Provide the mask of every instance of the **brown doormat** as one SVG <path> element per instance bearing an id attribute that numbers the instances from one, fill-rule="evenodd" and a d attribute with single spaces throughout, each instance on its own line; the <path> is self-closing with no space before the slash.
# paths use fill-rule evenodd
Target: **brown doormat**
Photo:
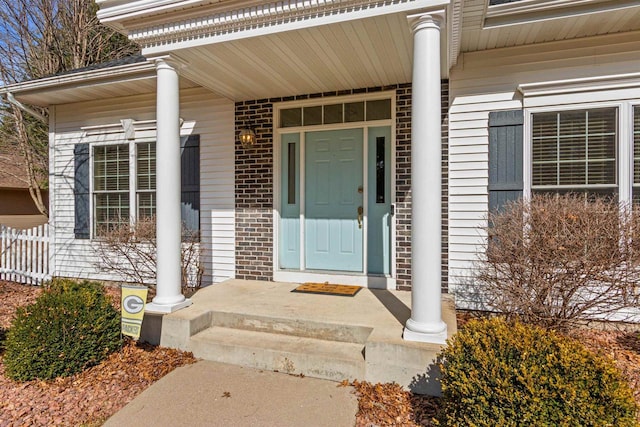
<path id="1" fill-rule="evenodd" d="M 307 282 L 292 290 L 292 292 L 307 293 L 323 294 L 327 295 L 348 296 L 352 297 L 356 295 L 361 288 L 360 286 L 331 284 L 327 283 L 317 283 Z"/>

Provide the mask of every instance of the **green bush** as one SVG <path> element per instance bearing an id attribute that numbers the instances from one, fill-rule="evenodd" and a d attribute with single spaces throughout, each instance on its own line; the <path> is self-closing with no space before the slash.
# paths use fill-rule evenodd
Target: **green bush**
<path id="1" fill-rule="evenodd" d="M 119 314 L 111 304 L 100 283 L 84 281 L 80 283 L 69 280 L 56 279 L 49 285 L 33 304 L 18 309 L 5 343 L 4 363 L 7 375 L 14 380 L 48 379 L 71 375 L 98 363 L 121 345 Z"/>
<path id="2" fill-rule="evenodd" d="M 636 426 L 636 407 L 631 390 L 611 362 L 590 352 L 581 344 L 562 335 L 539 328 L 494 318 L 489 320 L 472 321 L 453 337 L 441 355 L 443 405 L 438 419 L 442 426 Z"/>

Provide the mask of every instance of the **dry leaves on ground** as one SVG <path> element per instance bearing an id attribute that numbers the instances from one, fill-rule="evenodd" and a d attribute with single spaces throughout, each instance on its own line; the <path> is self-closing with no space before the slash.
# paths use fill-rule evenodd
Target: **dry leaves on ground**
<path id="1" fill-rule="evenodd" d="M 633 391 L 636 402 L 640 405 L 640 332 L 636 331 L 588 329 L 584 328 L 571 331 L 570 336 L 577 339 L 594 352 L 608 357 L 614 361 L 616 366 L 622 373 L 629 383 Z"/>
<path id="2" fill-rule="evenodd" d="M 33 303 L 41 291 L 41 287 L 25 285 L 0 280 L 0 329 L 6 329 L 10 326 L 17 307 Z"/>
<path id="3" fill-rule="evenodd" d="M 356 427 L 383 426 L 432 426 L 431 420 L 435 417 L 439 404 L 440 399 L 436 397 L 416 395 L 403 389 L 400 385 L 395 383 L 373 384 L 365 381 L 361 382 L 356 380 L 351 383 L 358 396 L 358 409 Z"/>
<path id="4" fill-rule="evenodd" d="M 433 426 L 432 422 L 438 411 L 442 399 L 435 397 L 416 395 L 402 389 L 398 384 L 373 384 L 366 382 L 355 381 L 352 383 L 344 382 L 340 385 L 352 385 L 358 395 L 359 403 L 356 426 L 360 427 L 383 426 Z M 571 331 L 569 335 L 580 341 L 591 350 L 612 359 L 629 383 L 633 391 L 636 402 L 640 405 L 640 333 L 620 330 L 606 330 L 594 328 L 586 328 Z M 477 313 L 461 311 L 458 314 L 458 325 L 460 329 L 472 319 L 482 315 Z"/>
<path id="5" fill-rule="evenodd" d="M 127 340 L 122 349 L 111 355 L 103 362 L 77 375 L 52 381 L 33 381 L 18 383 L 7 378 L 4 374 L 4 368 L 0 360 L 0 426 L 79 425 L 83 424 L 100 423 L 116 412 L 153 383 L 177 367 L 195 362 L 193 354 L 144 344 L 140 344 Z M 7 282 L 0 282 L 0 328 L 8 328 L 16 307 L 32 302 L 41 289 Z M 119 289 L 107 289 L 107 293 L 114 298 L 114 302 L 118 301 Z"/>

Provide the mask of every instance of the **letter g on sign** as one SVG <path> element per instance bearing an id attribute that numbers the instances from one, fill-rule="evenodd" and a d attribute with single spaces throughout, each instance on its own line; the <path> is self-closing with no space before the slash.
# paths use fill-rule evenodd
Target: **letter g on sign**
<path id="1" fill-rule="evenodd" d="M 123 301 L 123 306 L 126 311 L 131 314 L 135 314 L 140 312 L 144 306 L 144 302 L 140 296 L 134 295 L 130 295 L 125 297 Z"/>

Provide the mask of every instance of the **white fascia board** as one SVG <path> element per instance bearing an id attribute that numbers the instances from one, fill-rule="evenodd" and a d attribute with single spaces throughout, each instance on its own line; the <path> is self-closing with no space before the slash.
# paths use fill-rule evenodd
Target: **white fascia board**
<path id="1" fill-rule="evenodd" d="M 493 28 L 512 25 L 537 22 L 583 15 L 606 12 L 635 7 L 639 7 L 638 0 L 523 0 L 510 3 L 506 3 L 487 7 L 484 23 L 484 28 Z"/>
<path id="2" fill-rule="evenodd" d="M 149 16 L 158 13 L 162 13 L 187 7 L 192 7 L 211 3 L 210 1 L 196 0 L 142 0 L 134 1 L 112 0 L 97 0 L 96 2 L 100 8 L 96 15 L 102 23 L 109 23 L 129 19 Z"/>
<path id="3" fill-rule="evenodd" d="M 0 94 L 5 94 L 8 92 L 15 94 L 23 92 L 46 91 L 50 89 L 59 89 L 63 86 L 67 86 L 80 83 L 103 82 L 106 80 L 121 80 L 126 77 L 130 77 L 146 73 L 155 73 L 155 63 L 151 61 L 129 64 L 100 69 L 49 77 L 20 83 L 13 84 L 0 88 Z"/>
<path id="4" fill-rule="evenodd" d="M 129 38 L 143 46 L 142 55 L 150 57 L 178 50 L 266 35 L 344 22 L 397 13 L 422 13 L 437 12 L 442 13 L 449 5 L 452 0 L 412 0 L 382 4 L 374 3 L 358 8 L 351 7 L 346 11 L 337 11 L 320 15 L 309 16 L 304 14 L 304 10 L 300 11 L 300 15 L 282 16 L 279 12 L 269 16 L 266 22 L 256 22 L 260 17 L 256 9 L 250 8 L 234 12 L 233 17 L 239 27 L 227 26 L 218 27 L 208 24 L 209 17 L 202 17 L 202 24 L 192 20 L 177 22 L 143 30 L 131 31 Z"/>
<path id="5" fill-rule="evenodd" d="M 521 84 L 517 89 L 524 97 L 532 97 L 554 95 L 568 94 L 587 91 L 595 91 L 615 89 L 622 89 L 634 87 L 640 87 L 640 73 L 623 74 L 563 80 L 545 82 Z"/>

